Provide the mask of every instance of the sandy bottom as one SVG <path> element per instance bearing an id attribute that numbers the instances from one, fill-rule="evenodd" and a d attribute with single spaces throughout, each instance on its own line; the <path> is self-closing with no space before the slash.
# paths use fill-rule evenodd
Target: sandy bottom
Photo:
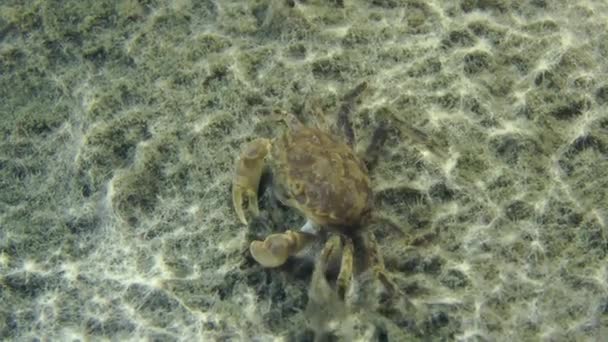
<path id="1" fill-rule="evenodd" d="M 608 10 L 605 1 L 410 0 L 256 1 L 30 1 L 5 1 L 0 4 L 0 258 L 0 340 L 314 341 L 402 341 L 406 340 L 513 341 L 592 341 L 608 335 Z M 310 280 L 321 241 L 279 269 L 263 270 L 248 254 L 249 240 L 302 225 L 305 219 L 290 209 L 274 204 L 268 192 L 260 197 L 261 214 L 246 228 L 237 219 L 231 204 L 231 182 L 235 159 L 244 144 L 257 137 L 274 137 L 286 129 L 272 117 L 279 110 L 291 112 L 308 125 L 326 122 L 329 130 L 341 113 L 347 113 L 354 132 L 356 152 L 369 161 L 377 214 L 401 226 L 400 231 L 382 223 L 371 226 L 398 293 L 389 297 L 369 271 L 356 275 L 344 301 L 337 300 L 329 282 Z M 369 88 L 350 103 L 348 93 L 364 81 Z M 382 144 L 374 144 L 374 132 L 380 132 Z"/>

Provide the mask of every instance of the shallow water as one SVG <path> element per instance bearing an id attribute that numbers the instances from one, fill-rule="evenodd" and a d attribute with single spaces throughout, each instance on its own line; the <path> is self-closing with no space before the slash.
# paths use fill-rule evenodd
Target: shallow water
<path id="1" fill-rule="evenodd" d="M 608 113 L 608 6 L 602 1 L 427 1 L 405 0 L 341 1 L 122 1 L 3 1 L 0 10 L 0 246 L 0 340 L 144 340 L 303 341 L 323 338 L 342 340 L 599 340 L 608 334 Z M 262 215 L 245 228 L 237 219 L 231 204 L 232 171 L 241 146 L 255 137 L 274 137 L 285 129 L 271 113 L 287 110 L 309 125 L 327 123 L 330 130 L 345 107 L 355 135 L 355 150 L 374 164 L 370 169 L 377 213 L 402 226 L 403 233 L 382 224 L 371 226 L 400 295 L 386 299 L 368 272 L 356 276 L 345 303 L 338 301 L 324 282 L 311 284 L 312 264 L 320 243 L 278 269 L 262 270 L 248 255 L 249 240 L 301 225 L 305 219 L 273 202 L 267 192 L 260 200 Z M 351 106 L 343 107 L 346 95 L 364 81 L 369 87 Z M 379 126 L 383 128 L 383 145 L 368 149 Z"/>

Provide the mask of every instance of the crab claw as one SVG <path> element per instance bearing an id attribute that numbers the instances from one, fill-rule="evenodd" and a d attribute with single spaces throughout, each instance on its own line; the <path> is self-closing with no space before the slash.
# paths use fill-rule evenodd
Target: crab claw
<path id="1" fill-rule="evenodd" d="M 284 233 L 270 235 L 263 241 L 253 241 L 250 245 L 250 253 L 256 261 L 264 267 L 271 268 L 280 266 L 285 263 L 288 257 L 297 253 L 312 240 L 314 236 L 306 233 L 298 232 L 288 230 Z"/>
<path id="2" fill-rule="evenodd" d="M 235 174 L 233 179 L 232 192 L 233 205 L 239 219 L 243 224 L 247 225 L 247 221 L 243 207 L 243 197 L 247 196 L 248 208 L 256 217 L 259 213 L 257 192 L 264 164 L 264 157 L 268 154 L 271 145 L 269 140 L 261 138 L 248 143 L 242 151 L 237 161 Z"/>

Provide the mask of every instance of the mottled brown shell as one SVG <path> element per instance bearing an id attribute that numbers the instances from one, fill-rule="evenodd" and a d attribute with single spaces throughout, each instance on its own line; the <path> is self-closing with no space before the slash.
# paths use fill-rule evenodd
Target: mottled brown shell
<path id="1" fill-rule="evenodd" d="M 318 129 L 301 126 L 277 139 L 272 143 L 271 158 L 275 180 L 275 189 L 278 196 L 284 203 L 299 210 L 310 220 L 319 225 L 339 228 L 356 227 L 364 220 L 371 210 L 372 196 L 371 186 L 366 167 L 349 146 L 326 133 Z"/>

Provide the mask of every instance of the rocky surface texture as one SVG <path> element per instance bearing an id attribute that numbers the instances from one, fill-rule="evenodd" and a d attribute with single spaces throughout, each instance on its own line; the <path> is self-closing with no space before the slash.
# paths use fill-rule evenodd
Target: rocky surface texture
<path id="1" fill-rule="evenodd" d="M 0 7 L 0 339 L 100 340 L 142 340 L 305 341 L 314 339 L 379 341 L 426 340 L 530 340 L 565 341 L 596 340 L 608 334 L 608 6 L 605 1 L 481 0 L 188 1 L 24 1 L 5 0 Z M 364 81 L 369 87 L 350 111 L 357 152 L 365 153 L 377 128 L 382 127 L 384 146 L 375 150 L 372 174 L 377 212 L 404 226 L 404 235 L 382 225 L 372 226 L 402 297 L 387 299 L 365 274 L 357 278 L 345 304 L 335 300 L 325 287 L 309 290 L 312 258 L 294 259 L 281 269 L 263 270 L 247 255 L 247 242 L 253 237 L 300 226 L 303 218 L 261 196 L 262 216 L 247 228 L 239 223 L 231 206 L 230 187 L 234 161 L 242 145 L 256 137 L 273 137 L 285 128 L 269 118 L 274 110 L 287 110 L 311 125 L 317 112 L 334 122 L 349 91 Z"/>

